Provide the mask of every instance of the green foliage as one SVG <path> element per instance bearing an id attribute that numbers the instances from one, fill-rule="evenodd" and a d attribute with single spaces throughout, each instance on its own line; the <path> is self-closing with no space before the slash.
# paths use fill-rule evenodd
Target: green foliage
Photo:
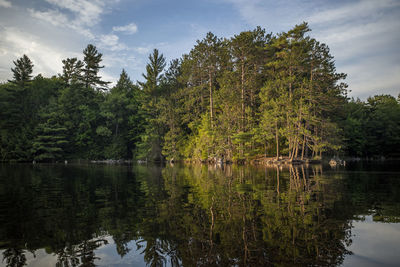
<path id="1" fill-rule="evenodd" d="M 341 123 L 343 128 L 344 142 L 345 150 L 350 156 L 363 157 L 383 156 L 390 157 L 398 157 L 400 149 L 400 102 L 390 95 L 377 95 L 367 99 L 367 102 L 362 102 L 358 100 L 353 100 L 346 104 L 346 116 Z"/>
<path id="2" fill-rule="evenodd" d="M 165 66 L 165 59 L 163 55 L 159 53 L 157 49 L 154 49 L 152 54 L 149 55 L 149 62 L 146 67 L 146 74 L 142 74 L 146 81 L 140 84 L 143 92 L 140 99 L 141 109 L 140 110 L 142 117 L 145 121 L 144 129 L 140 136 L 140 142 L 137 148 L 136 158 L 145 159 L 157 161 L 162 161 L 164 157 L 162 154 L 162 139 L 165 132 L 164 122 L 160 121 L 162 98 L 166 87 L 161 83 L 163 79 L 163 73 Z"/>
<path id="3" fill-rule="evenodd" d="M 67 85 L 78 82 L 83 81 L 82 73 L 83 71 L 84 63 L 76 58 L 68 58 L 64 60 L 62 60 L 63 66 L 63 74 L 59 76 L 64 82 Z"/>
<path id="4" fill-rule="evenodd" d="M 83 74 L 82 78 L 84 83 L 86 87 L 93 86 L 94 88 L 103 89 L 110 82 L 102 81 L 100 76 L 98 76 L 98 72 L 99 72 L 101 68 L 104 68 L 104 66 L 100 66 L 102 59 L 102 54 L 98 52 L 95 46 L 90 44 L 83 50 L 84 58 L 83 60 L 84 68 L 82 62 L 78 61 L 74 61 L 74 59 L 67 59 L 64 70 L 69 62 L 72 66 L 69 68 L 72 69 L 72 74 L 77 74 L 83 66 Z M 71 78 L 75 78 L 73 75 Z"/>
<path id="5" fill-rule="evenodd" d="M 51 102 L 44 110 L 40 111 L 40 118 L 42 122 L 37 125 L 35 137 L 33 141 L 32 146 L 31 152 L 34 160 L 39 161 L 55 161 L 64 158 L 64 147 L 69 143 L 66 139 L 66 133 L 67 129 L 62 125 L 62 121 L 60 117 L 57 109 L 58 107 L 55 101 L 51 101 Z"/>
<path id="6" fill-rule="evenodd" d="M 27 55 L 23 55 L 21 58 L 14 61 L 13 62 L 15 66 L 15 68 L 11 68 L 11 70 L 13 74 L 13 78 L 10 82 L 23 86 L 28 82 L 31 80 L 32 76 L 33 68 L 33 64 Z"/>
<path id="7" fill-rule="evenodd" d="M 334 61 L 327 45 L 321 43 L 310 36 L 310 29 L 307 23 L 303 23 L 286 32 L 274 35 L 259 27 L 251 31 L 244 31 L 228 39 L 222 39 L 209 32 L 203 39 L 199 40 L 190 52 L 179 59 L 172 60 L 167 70 L 165 57 L 155 48 L 149 56 L 143 82 L 133 83 L 124 69 L 116 85 L 109 90 L 105 90 L 108 83 L 98 75 L 101 68 L 102 54 L 91 43 L 83 50 L 83 59 L 69 58 L 63 60 L 63 73 L 48 79 L 40 75 L 31 79 L 33 64 L 26 55 L 14 61 L 13 80 L 0 86 L 0 161 L 58 160 L 62 158 L 103 159 L 145 159 L 151 161 L 175 160 L 212 161 L 233 161 L 244 162 L 263 157 L 286 157 L 290 159 L 323 158 L 323 154 L 345 153 L 352 156 L 365 157 L 384 156 L 399 157 L 399 99 L 386 95 L 371 97 L 365 102 L 348 100 L 346 94 L 345 74 L 336 72 Z"/>

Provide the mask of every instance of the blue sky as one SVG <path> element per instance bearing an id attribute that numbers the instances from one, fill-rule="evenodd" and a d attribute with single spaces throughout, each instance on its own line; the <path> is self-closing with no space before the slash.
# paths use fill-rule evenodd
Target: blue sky
<path id="1" fill-rule="evenodd" d="M 260 25 L 269 32 L 277 33 L 288 30 L 296 24 L 307 21 L 312 29 L 311 36 L 329 45 L 336 62 L 337 71 L 347 73 L 350 95 L 364 99 L 370 95 L 381 94 L 390 94 L 397 96 L 400 92 L 400 0 L 357 0 L 353 1 L 309 0 L 304 1 L 294 0 L 199 0 L 195 1 L 187 0 L 54 0 L 29 1 L 15 0 L 0 0 L 0 82 L 11 78 L 12 61 L 26 54 L 31 58 L 35 65 L 34 74 L 41 73 L 45 76 L 51 76 L 62 72 L 61 60 L 70 57 L 82 58 L 82 51 L 88 43 L 94 44 L 103 55 L 105 67 L 101 73 L 105 80 L 116 82 L 123 67 L 125 68 L 133 81 L 140 80 L 149 54 L 153 48 L 157 48 L 164 54 L 168 61 L 189 52 L 197 39 L 202 39 L 209 30 L 220 37 L 230 37 L 244 30 L 251 30 Z"/>

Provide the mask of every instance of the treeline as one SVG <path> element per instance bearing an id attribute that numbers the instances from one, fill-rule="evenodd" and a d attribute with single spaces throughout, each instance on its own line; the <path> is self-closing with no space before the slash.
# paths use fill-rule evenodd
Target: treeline
<path id="1" fill-rule="evenodd" d="M 323 154 L 343 154 L 362 157 L 385 156 L 392 157 L 399 156 L 400 146 L 400 100 L 388 95 L 376 96 L 364 102 L 348 99 L 344 73 L 336 73 L 334 60 L 327 46 L 310 37 L 308 24 L 304 23 L 287 32 L 272 34 L 258 27 L 252 31 L 246 31 L 227 39 L 219 38 L 211 33 L 197 43 L 190 52 L 179 59 L 172 60 L 167 69 L 165 57 L 155 49 L 149 57 L 149 62 L 143 75 L 144 81 L 134 84 L 123 69 L 116 85 L 110 89 L 98 74 L 101 67 L 102 56 L 92 44 L 83 51 L 84 61 L 73 58 L 63 59 L 63 73 L 51 78 L 45 78 L 39 75 L 32 79 L 33 64 L 26 55 L 14 63 L 13 80 L 0 86 L 0 110 L 1 160 L 44 160 L 51 161 L 70 158 L 97 159 L 124 159 L 226 161 L 243 162 L 256 158 L 285 156 L 291 159 L 321 158 Z"/>

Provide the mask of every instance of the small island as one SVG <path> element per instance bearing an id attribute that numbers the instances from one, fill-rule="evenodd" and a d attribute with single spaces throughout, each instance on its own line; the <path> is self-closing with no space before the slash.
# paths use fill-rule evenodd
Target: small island
<path id="1" fill-rule="evenodd" d="M 346 74 L 336 72 L 334 59 L 327 45 L 311 37 L 308 23 L 303 23 L 286 32 L 276 34 L 268 33 L 260 27 L 239 33 L 230 38 L 219 38 L 210 32 L 193 47 L 189 53 L 171 61 L 167 68 L 165 56 L 156 49 L 149 55 L 142 82 L 133 83 L 124 69 L 117 83 L 113 87 L 99 76 L 103 55 L 90 43 L 83 51 L 83 59 L 67 58 L 63 60 L 63 72 L 50 78 L 39 75 L 32 77 L 34 65 L 27 54 L 16 60 L 12 69 L 12 79 L 0 85 L 0 151 L 1 161 L 46 162 L 61 162 L 78 159 L 100 161 L 108 160 L 153 161 L 220 163 L 259 163 L 275 161 L 298 162 L 320 161 L 323 157 L 384 158 L 395 158 L 400 156 L 400 99 L 389 95 L 376 95 L 364 101 L 351 99 L 347 96 Z"/>

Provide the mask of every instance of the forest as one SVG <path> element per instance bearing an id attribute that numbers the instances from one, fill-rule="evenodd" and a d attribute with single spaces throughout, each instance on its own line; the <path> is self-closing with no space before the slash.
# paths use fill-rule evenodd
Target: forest
<path id="1" fill-rule="evenodd" d="M 371 96 L 365 101 L 349 98 L 345 74 L 336 72 L 334 57 L 330 53 L 329 47 L 311 37 L 308 23 L 303 23 L 286 32 L 277 34 L 269 33 L 260 27 L 250 31 L 244 31 L 230 38 L 220 38 L 210 32 L 195 44 L 189 53 L 171 61 L 168 65 L 162 53 L 155 48 L 149 56 L 142 81 L 132 82 L 124 69 L 121 73 L 118 82 L 112 87 L 98 74 L 102 67 L 102 54 L 90 43 L 83 51 L 83 59 L 73 58 L 64 58 L 62 73 L 49 78 L 41 75 L 32 76 L 34 64 L 26 54 L 15 60 L 8 82 L 0 84 L 0 161 L 42 161 L 51 162 L 73 159 L 99 160 L 104 159 L 122 159 L 156 161 L 190 161 L 213 162 L 217 161 L 245 163 L 255 159 L 269 157 L 278 158 L 282 156 L 290 160 L 303 159 L 322 159 L 325 155 L 367 158 L 400 158 L 400 96 L 382 95 Z"/>

